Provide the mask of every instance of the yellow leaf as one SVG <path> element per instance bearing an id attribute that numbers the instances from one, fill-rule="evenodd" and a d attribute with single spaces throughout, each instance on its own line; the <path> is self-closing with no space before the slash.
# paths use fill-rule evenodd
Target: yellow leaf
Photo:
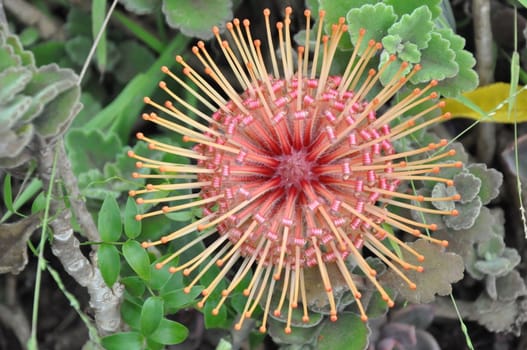
<path id="1" fill-rule="evenodd" d="M 520 89 L 513 94 L 511 99 L 514 104 L 511 115 L 508 114 L 508 105 L 510 89 L 510 84 L 504 83 L 497 83 L 481 87 L 475 90 L 464 94 L 460 97 L 453 99 L 445 99 L 446 104 L 442 112 L 450 112 L 454 118 L 468 118 L 477 120 L 481 122 L 512 123 L 517 122 L 519 123 L 527 121 L 527 86 Z"/>

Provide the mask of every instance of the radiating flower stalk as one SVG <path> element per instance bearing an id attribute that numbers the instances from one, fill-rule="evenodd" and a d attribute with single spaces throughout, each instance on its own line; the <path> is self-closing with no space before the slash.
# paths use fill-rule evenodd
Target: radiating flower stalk
<path id="1" fill-rule="evenodd" d="M 436 225 L 417 222 L 388 210 L 389 206 L 440 215 L 457 215 L 457 210 L 446 211 L 421 207 L 411 202 L 458 200 L 458 195 L 442 198 L 433 198 L 397 191 L 401 182 L 412 180 L 440 182 L 452 187 L 452 181 L 435 175 L 441 168 L 462 166 L 459 162 L 446 161 L 455 151 L 442 151 L 445 141 L 398 153 L 394 148 L 393 142 L 443 119 L 450 118 L 448 113 L 423 121 L 425 115 L 441 107 L 441 103 L 436 103 L 397 125 L 397 121 L 406 112 L 439 96 L 431 90 L 438 82 L 432 81 L 422 89 L 416 89 L 400 101 L 380 111 L 421 67 L 402 62 L 388 83 L 369 101 L 366 97 L 386 69 L 397 62 L 394 55 L 377 71 L 366 67 L 381 48 L 381 43 L 370 41 L 361 56 L 358 51 L 367 30 L 360 29 L 358 41 L 342 76 L 331 76 L 330 70 L 339 41 L 348 29 L 343 18 L 331 27 L 331 35 L 323 35 L 325 12 L 320 11 L 318 29 L 313 30 L 310 10 L 305 10 L 306 30 L 304 46 L 293 47 L 290 28 L 292 9 L 287 7 L 283 21 L 271 27 L 269 10 L 263 10 L 267 33 L 266 44 L 252 38 L 249 21 L 234 19 L 222 38 L 218 28 L 212 29 L 231 70 L 228 75 L 220 69 L 201 41 L 192 50 L 204 69 L 190 67 L 180 55 L 176 58 L 186 78 L 193 82 L 195 90 L 165 66 L 162 71 L 205 106 L 203 111 L 191 105 L 171 90 L 165 82 L 158 84 L 172 100 L 161 103 L 145 97 L 145 102 L 163 114 L 143 114 L 143 119 L 164 127 L 183 136 L 183 141 L 194 144 L 190 149 L 170 145 L 137 133 L 138 139 L 148 143 L 151 149 L 191 159 L 191 164 L 178 164 L 155 160 L 130 152 L 129 156 L 137 160 L 136 167 L 154 169 L 154 174 L 134 173 L 134 177 L 151 180 L 143 190 L 131 191 L 138 204 L 154 204 L 154 210 L 136 216 L 137 220 L 200 207 L 204 215 L 196 221 L 155 241 L 142 243 L 144 248 L 165 244 L 180 237 L 198 234 L 196 238 L 157 265 L 161 268 L 204 239 L 215 238 L 200 254 L 168 270 L 194 276 L 185 289 L 187 294 L 213 265 L 219 266 L 219 272 L 203 290 L 198 306 L 202 307 L 212 293 L 237 263 L 237 270 L 212 312 L 217 314 L 227 298 L 252 269 L 252 278 L 242 293 L 247 297 L 243 314 L 235 325 L 236 330 L 261 305 L 264 310 L 260 331 L 266 332 L 269 311 L 280 317 L 285 311 L 286 333 L 291 333 L 292 309 L 302 306 L 304 322 L 310 321 L 304 276 L 306 269 L 318 268 L 327 295 L 331 321 L 337 321 L 337 306 L 328 269 L 331 264 L 339 271 L 354 297 L 362 320 L 367 320 L 359 288 L 347 266 L 347 260 L 359 267 L 390 307 L 395 304 L 376 277 L 376 272 L 368 263 L 362 253 L 364 247 L 380 259 L 413 289 L 419 287 L 405 275 L 404 270 L 423 271 L 423 267 L 407 262 L 382 243 L 386 238 L 421 262 L 426 258 L 382 226 L 384 224 L 441 246 L 449 243 L 432 238 L 423 231 L 436 229 Z M 186 189 L 186 194 L 148 197 L 151 192 L 170 193 Z M 226 77 L 232 74 L 244 91 L 240 94 Z M 264 62 L 264 47 L 269 50 L 271 65 Z M 277 298 L 275 310 L 270 310 L 273 298 Z M 275 55 L 276 36 L 279 54 Z"/>

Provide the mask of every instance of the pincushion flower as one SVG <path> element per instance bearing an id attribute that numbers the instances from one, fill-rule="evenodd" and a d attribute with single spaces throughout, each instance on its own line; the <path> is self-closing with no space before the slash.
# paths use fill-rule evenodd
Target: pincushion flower
<path id="1" fill-rule="evenodd" d="M 221 268 L 211 283 L 204 288 L 198 306 L 202 307 L 236 263 L 236 272 L 212 312 L 217 314 L 227 298 L 252 269 L 254 273 L 243 293 L 247 297 L 244 311 L 234 328 L 239 329 L 260 304 L 264 310 L 260 331 L 266 331 L 268 313 L 285 314 L 287 333 L 291 332 L 292 308 L 303 307 L 303 321 L 309 321 L 304 274 L 307 269 L 318 268 L 330 308 L 330 320 L 337 320 L 337 309 L 328 267 L 333 264 L 342 276 L 355 299 L 362 319 L 368 320 L 361 301 L 361 292 L 346 264 L 349 259 L 361 269 L 390 307 L 394 302 L 377 279 L 376 273 L 363 256 L 364 248 L 380 259 L 413 289 L 420 288 L 405 275 L 404 270 L 423 271 L 423 267 L 406 262 L 382 243 L 386 238 L 421 261 L 426 258 L 382 226 L 387 224 L 398 230 L 443 246 L 449 243 L 429 237 L 424 231 L 436 229 L 435 225 L 417 222 L 389 210 L 389 206 L 442 215 L 457 215 L 457 211 L 431 209 L 412 204 L 433 199 L 397 190 L 402 182 L 412 180 L 442 182 L 451 186 L 453 181 L 434 175 L 443 167 L 460 167 L 461 163 L 442 161 L 456 152 L 441 150 L 446 141 L 402 152 L 395 151 L 394 142 L 439 120 L 450 117 L 448 113 L 423 121 L 425 115 L 442 106 L 438 102 L 398 124 L 397 120 L 407 111 L 439 97 L 430 91 L 438 82 L 433 81 L 390 106 L 391 99 L 421 67 L 402 62 L 388 83 L 369 101 L 366 97 L 386 69 L 397 62 L 394 55 L 377 71 L 366 67 L 381 47 L 380 43 L 369 41 L 366 51 L 359 55 L 358 48 L 367 29 L 360 29 L 358 44 L 350 55 L 349 63 L 341 76 L 329 75 L 338 42 L 348 29 L 343 18 L 331 27 L 331 36 L 323 35 L 324 11 L 320 12 L 318 30 L 311 30 L 311 13 L 306 9 L 306 32 L 304 45 L 294 48 L 290 28 L 292 9 L 287 7 L 283 21 L 271 27 L 269 10 L 263 11 L 267 32 L 266 44 L 272 63 L 265 63 L 262 40 L 252 38 L 249 20 L 227 22 L 227 33 L 223 38 L 216 27 L 213 32 L 230 67 L 228 75 L 219 68 L 201 41 L 192 50 L 204 69 L 191 67 L 180 55 L 176 59 L 185 77 L 194 83 L 195 89 L 165 66 L 162 71 L 205 106 L 200 110 L 172 91 L 164 81 L 159 84 L 171 99 L 161 104 L 145 97 L 145 102 L 161 113 L 143 114 L 144 119 L 182 135 L 184 142 L 193 143 L 189 149 L 161 142 L 138 133 L 138 139 L 148 143 L 151 149 L 192 159 L 191 164 L 179 164 L 155 160 L 130 152 L 129 156 L 137 160 L 137 167 L 155 169 L 153 174 L 134 173 L 135 177 L 151 179 L 144 189 L 130 192 L 139 204 L 155 204 L 154 210 L 136 216 L 138 220 L 197 207 L 202 208 L 203 216 L 196 221 L 155 241 L 142 243 L 144 248 L 167 243 L 177 238 L 198 233 L 197 237 L 156 266 L 160 269 L 191 247 L 207 238 L 210 243 L 202 252 L 169 271 L 194 276 L 184 291 L 189 291 L 214 264 Z M 170 193 L 179 190 L 190 190 L 185 194 L 148 197 L 141 196 L 153 192 Z M 232 75 L 243 90 L 240 94 L 226 77 Z M 270 310 L 272 298 L 277 298 L 276 309 Z M 455 195 L 433 201 L 460 199 Z M 279 53 L 275 55 L 275 43 Z"/>

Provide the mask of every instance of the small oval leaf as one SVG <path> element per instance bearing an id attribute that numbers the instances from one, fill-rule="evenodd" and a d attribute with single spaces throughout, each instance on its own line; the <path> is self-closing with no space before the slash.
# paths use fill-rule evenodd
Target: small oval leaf
<path id="1" fill-rule="evenodd" d="M 148 298 L 143 305 L 140 318 L 141 330 L 143 334 L 147 336 L 156 330 L 160 322 L 163 317 L 163 299 L 154 296 Z"/>
<path id="2" fill-rule="evenodd" d="M 149 258 L 147 253 L 141 246 L 137 241 L 129 240 L 122 246 L 123 254 L 127 262 L 130 266 L 136 273 L 140 277 L 145 280 L 150 280 L 150 263 Z"/>
<path id="3" fill-rule="evenodd" d="M 124 229 L 125 235 L 129 238 L 136 238 L 141 232 L 142 224 L 141 226 L 141 221 L 136 220 L 135 217 L 138 212 L 137 206 L 134 200 L 129 196 L 125 209 L 124 218 Z"/>
<path id="4" fill-rule="evenodd" d="M 101 244 L 97 253 L 98 257 L 98 265 L 105 283 L 110 287 L 116 282 L 120 272 L 120 260 L 119 253 L 117 249 L 114 245 L 104 243 Z"/>
<path id="5" fill-rule="evenodd" d="M 98 221 L 98 229 L 101 235 L 101 239 L 105 242 L 113 242 L 118 241 L 122 230 L 122 226 L 120 212 L 118 205 L 114 197 L 108 195 L 105 199 L 103 203 L 99 212 Z"/>
<path id="6" fill-rule="evenodd" d="M 181 324 L 177 322 L 166 319 L 163 318 L 155 332 L 152 333 L 149 338 L 159 343 L 167 345 L 172 344 L 177 344 L 182 342 L 186 339 L 188 335 L 188 331 L 186 327 Z"/>
<path id="7" fill-rule="evenodd" d="M 139 350 L 143 349 L 143 339 L 142 335 L 136 332 L 124 332 L 122 333 L 112 334 L 101 339 L 101 342 L 105 350 L 119 350 L 123 349 L 132 350 Z"/>

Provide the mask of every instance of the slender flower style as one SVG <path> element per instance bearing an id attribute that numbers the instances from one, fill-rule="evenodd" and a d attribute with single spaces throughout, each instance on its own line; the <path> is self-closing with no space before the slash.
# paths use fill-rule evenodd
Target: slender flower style
<path id="1" fill-rule="evenodd" d="M 243 293 L 247 298 L 244 311 L 234 328 L 239 329 L 260 304 L 264 310 L 260 331 L 265 333 L 272 300 L 276 297 L 273 313 L 278 316 L 285 312 L 286 333 L 291 332 L 292 309 L 302 306 L 304 322 L 309 320 L 304 276 L 307 269 L 318 269 L 330 307 L 330 320 L 337 320 L 336 301 L 328 271 L 330 267 L 341 274 L 354 297 L 363 321 L 367 320 L 358 286 L 346 263 L 351 260 L 375 287 L 390 307 L 394 303 L 376 278 L 376 272 L 363 257 L 362 250 L 366 249 L 379 258 L 413 289 L 419 287 L 405 275 L 404 270 L 423 271 L 423 267 L 406 262 L 382 243 L 386 237 L 422 262 L 425 257 L 383 227 L 384 224 L 442 246 L 449 244 L 435 239 L 420 230 L 436 230 L 436 225 L 417 222 L 387 210 L 391 206 L 439 215 L 457 215 L 457 211 L 446 211 L 426 208 L 414 204 L 433 198 L 398 191 L 399 183 L 409 180 L 442 182 L 451 187 L 453 181 L 433 175 L 445 167 L 461 167 L 460 162 L 442 162 L 456 151 L 441 151 L 446 141 L 399 153 L 394 149 L 393 142 L 442 119 L 449 118 L 449 113 L 422 122 L 423 116 L 442 106 L 439 102 L 395 126 L 396 120 L 410 109 L 437 98 L 437 93 L 428 91 L 438 83 L 434 80 L 422 89 L 417 89 L 392 106 L 385 105 L 421 67 L 401 63 L 392 79 L 369 101 L 366 96 L 388 67 L 397 63 L 393 55 L 378 71 L 366 68 L 368 63 L 381 48 L 381 43 L 370 41 L 361 56 L 358 50 L 366 32 L 362 29 L 343 76 L 331 76 L 330 70 L 339 40 L 348 29 L 343 18 L 331 27 L 331 35 L 322 35 L 325 13 L 320 11 L 318 30 L 312 30 L 310 10 L 304 12 L 306 20 L 305 45 L 294 48 L 290 28 L 292 9 L 287 7 L 283 21 L 271 27 L 269 9 L 263 11 L 267 32 L 266 44 L 271 60 L 269 67 L 264 61 L 264 46 L 260 40 L 253 40 L 249 21 L 235 19 L 226 25 L 227 31 L 223 38 L 216 27 L 212 30 L 231 69 L 228 75 L 221 71 L 201 41 L 191 50 L 204 67 L 204 75 L 177 56 L 184 75 L 195 85 L 195 89 L 166 67 L 161 68 L 165 73 L 204 106 L 205 111 L 200 110 L 172 91 L 164 81 L 158 85 L 173 99 L 162 104 L 145 97 L 145 102 L 168 117 L 155 113 L 143 114 L 144 119 L 174 131 L 194 146 L 190 149 L 167 144 L 137 133 L 138 139 L 148 143 L 151 149 L 191 159 L 191 164 L 179 164 L 155 160 L 130 152 L 138 168 L 154 169 L 152 174 L 134 173 L 134 177 L 151 180 L 144 189 L 131 192 L 138 204 L 154 204 L 154 210 L 136 216 L 137 221 L 198 206 L 204 215 L 196 221 L 155 241 L 142 243 L 144 248 L 163 244 L 187 235 L 198 236 L 156 266 L 161 268 L 191 247 L 207 238 L 208 245 L 201 253 L 169 270 L 194 277 L 184 292 L 189 291 L 214 264 L 220 268 L 212 282 L 204 288 L 198 306 L 202 307 L 212 293 L 236 264 L 236 271 L 212 313 L 217 314 L 227 298 L 252 269 L 253 274 Z M 244 90 L 240 94 L 226 77 L 231 75 Z M 457 200 L 459 195 L 433 200 Z M 275 55 L 275 40 L 280 54 Z"/>

